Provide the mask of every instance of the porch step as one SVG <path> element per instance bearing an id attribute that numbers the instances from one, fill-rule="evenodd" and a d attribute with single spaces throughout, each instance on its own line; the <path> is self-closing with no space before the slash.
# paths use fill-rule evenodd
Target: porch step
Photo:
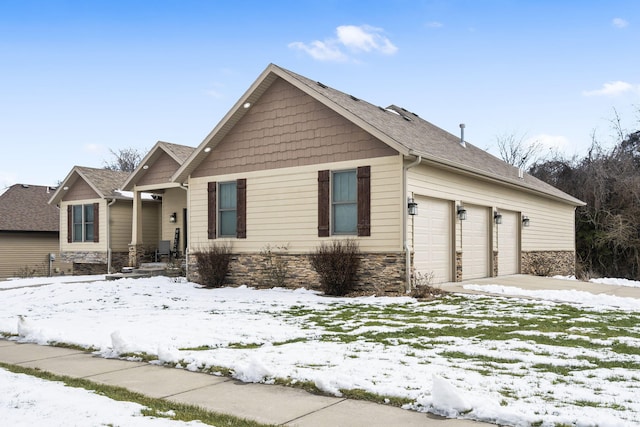
<path id="1" fill-rule="evenodd" d="M 105 276 L 106 280 L 116 280 L 122 278 L 139 278 L 157 276 L 170 276 L 172 277 L 180 275 L 181 269 L 169 268 L 168 269 L 169 263 L 165 262 L 151 262 L 149 263 L 141 263 L 138 268 L 128 267 L 124 267 L 122 272 L 112 274 Z"/>

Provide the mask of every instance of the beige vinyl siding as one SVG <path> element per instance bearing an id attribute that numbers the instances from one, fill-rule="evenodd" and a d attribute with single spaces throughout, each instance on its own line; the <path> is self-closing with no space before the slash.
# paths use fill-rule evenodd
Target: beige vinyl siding
<path id="1" fill-rule="evenodd" d="M 110 207 L 110 216 L 111 250 L 119 252 L 124 251 L 128 251 L 128 246 L 131 241 L 132 203 L 127 201 L 119 201 Z"/>
<path id="2" fill-rule="evenodd" d="M 60 248 L 62 252 L 84 251 L 103 252 L 107 253 L 107 202 L 102 199 L 86 199 L 84 200 L 76 200 L 68 202 L 67 201 L 61 202 L 60 209 Z M 94 203 L 99 203 L 99 242 L 76 242 L 68 243 L 68 238 L 67 234 L 68 226 L 68 218 L 67 205 L 85 205 Z"/>
<path id="3" fill-rule="evenodd" d="M 62 201 L 69 202 L 73 201 L 75 203 L 83 200 L 92 199 L 98 197 L 98 193 L 83 179 L 78 179 L 69 189 L 66 193 L 64 193 Z"/>
<path id="4" fill-rule="evenodd" d="M 187 192 L 181 188 L 171 188 L 166 190 L 163 195 L 161 216 L 159 219 L 161 223 L 161 240 L 170 240 L 172 247 L 176 228 L 180 228 L 180 251 L 183 247 L 184 231 L 183 227 L 184 223 L 183 210 L 187 204 Z M 175 212 L 176 214 L 176 222 L 172 224 L 169 220 L 170 215 Z"/>
<path id="5" fill-rule="evenodd" d="M 159 230 L 158 225 L 160 221 L 159 215 L 161 214 L 161 205 L 159 202 L 143 201 L 142 206 L 142 213 L 143 217 L 142 224 L 142 236 L 144 244 L 153 246 L 159 239 Z M 129 229 L 130 243 L 132 235 L 131 232 L 131 220 L 128 224 L 130 231 Z"/>
<path id="6" fill-rule="evenodd" d="M 40 276 L 45 276 L 49 274 L 49 254 L 53 253 L 57 259 L 52 264 L 53 275 L 72 273 L 72 265 L 60 262 L 58 233 L 34 232 L 4 232 L 0 234 L 0 280 L 15 277 L 23 271 L 35 271 L 35 275 Z M 60 274 L 55 272 L 56 268 L 60 270 Z"/>
<path id="7" fill-rule="evenodd" d="M 518 212 L 529 217 L 531 226 L 522 230 L 522 239 L 521 250 L 526 251 L 547 250 L 575 250 L 574 225 L 574 206 L 553 200 L 534 194 L 479 179 L 453 173 L 449 171 L 422 164 L 408 170 L 408 193 L 422 194 L 437 198 L 482 206 L 491 207 Z"/>
<path id="8" fill-rule="evenodd" d="M 357 238 L 362 251 L 399 251 L 402 247 L 401 221 L 402 207 L 401 175 L 402 165 L 400 155 L 366 160 L 339 162 L 307 166 L 202 178 L 192 178 L 189 183 L 190 193 L 189 221 L 190 225 L 189 250 L 196 250 L 216 242 L 231 242 L 234 251 L 245 252 L 261 251 L 267 245 L 288 245 L 290 252 L 307 252 L 313 250 L 321 241 L 331 238 L 318 238 L 318 171 L 323 169 L 336 170 L 352 169 L 366 165 L 371 166 L 371 236 Z M 211 181 L 221 182 L 247 178 L 247 239 L 207 239 L 207 183 Z"/>

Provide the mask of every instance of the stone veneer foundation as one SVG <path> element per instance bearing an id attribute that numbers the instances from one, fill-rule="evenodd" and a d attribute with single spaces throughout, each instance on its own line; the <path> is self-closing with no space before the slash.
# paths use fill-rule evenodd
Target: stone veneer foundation
<path id="1" fill-rule="evenodd" d="M 84 252 L 61 252 L 60 257 L 63 262 L 72 263 L 73 267 L 72 275 L 85 275 L 106 274 L 108 270 L 107 265 L 107 255 L 103 252 L 97 252 L 88 251 Z M 111 260 L 112 272 L 121 271 L 123 267 L 128 265 L 129 257 L 129 252 L 113 252 L 111 255 Z"/>
<path id="2" fill-rule="evenodd" d="M 522 274 L 526 274 L 542 276 L 549 276 L 558 275 L 567 276 L 575 274 L 575 261 L 576 257 L 574 251 L 530 251 L 521 253 L 521 270 Z"/>
<path id="3" fill-rule="evenodd" d="M 378 295 L 405 293 L 405 253 L 367 253 L 362 255 L 361 263 L 353 293 L 370 293 Z M 226 281 L 231 286 L 238 286 L 245 285 L 257 288 L 268 288 L 274 286 L 268 279 L 268 264 L 266 255 L 254 253 L 250 254 L 232 254 Z M 273 255 L 286 263 L 287 274 L 283 285 L 288 288 L 303 288 L 320 290 L 320 283 L 318 275 L 312 267 L 309 261 L 308 254 L 300 254 L 281 253 Z M 188 279 L 195 282 L 199 282 L 195 256 L 190 254 L 189 259 Z"/>

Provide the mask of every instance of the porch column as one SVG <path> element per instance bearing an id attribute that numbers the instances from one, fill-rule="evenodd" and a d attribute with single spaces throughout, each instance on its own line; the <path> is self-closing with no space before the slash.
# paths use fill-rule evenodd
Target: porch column
<path id="1" fill-rule="evenodd" d="M 134 189 L 133 196 L 133 204 L 132 221 L 131 225 L 132 229 L 131 238 L 131 242 L 129 246 L 129 266 L 134 267 L 138 267 L 139 250 L 143 244 L 142 237 L 142 203 L 141 192 Z"/>

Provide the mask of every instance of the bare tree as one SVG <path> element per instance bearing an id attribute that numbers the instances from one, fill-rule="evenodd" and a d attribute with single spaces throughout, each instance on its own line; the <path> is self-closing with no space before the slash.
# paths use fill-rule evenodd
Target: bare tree
<path id="1" fill-rule="evenodd" d="M 114 158 L 111 162 L 105 161 L 104 169 L 119 171 L 132 172 L 138 165 L 142 159 L 142 154 L 137 150 L 133 148 L 129 148 L 125 149 L 120 149 L 116 151 L 109 149 Z"/>
<path id="2" fill-rule="evenodd" d="M 496 143 L 498 147 L 500 156 L 502 160 L 516 167 L 525 169 L 528 166 L 539 160 L 539 154 L 542 148 L 542 144 L 537 141 L 529 142 L 525 141 L 525 135 L 518 136 L 513 133 L 509 134 L 504 134 L 496 137 Z"/>

